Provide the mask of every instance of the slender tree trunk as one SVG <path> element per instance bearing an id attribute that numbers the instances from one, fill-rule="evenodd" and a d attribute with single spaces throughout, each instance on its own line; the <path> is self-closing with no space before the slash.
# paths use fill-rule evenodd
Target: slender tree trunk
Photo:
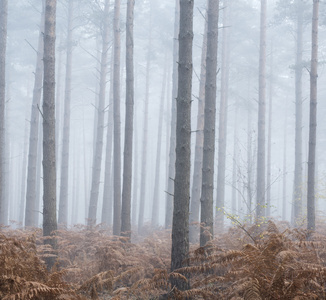
<path id="1" fill-rule="evenodd" d="M 28 159 L 27 182 L 26 198 L 25 217 L 25 226 L 37 226 L 37 223 L 35 221 L 36 199 L 36 181 L 37 161 L 38 153 L 39 121 L 40 116 L 39 107 L 40 102 L 42 93 L 43 77 L 43 55 L 44 47 L 43 43 L 44 21 L 44 2 L 42 2 L 43 7 L 42 12 L 41 19 L 41 23 L 38 42 L 38 48 L 36 62 L 35 79 L 34 84 L 32 105 L 31 112 L 30 126 L 29 145 Z"/>
<path id="2" fill-rule="evenodd" d="M 198 102 L 197 125 L 196 138 L 195 151 L 192 188 L 191 193 L 190 222 L 189 235 L 190 243 L 197 243 L 199 240 L 199 222 L 200 200 L 201 193 L 202 173 L 203 145 L 204 135 L 203 131 L 204 127 L 205 92 L 206 72 L 207 37 L 207 11 L 206 13 L 205 24 L 203 38 L 201 58 L 201 69 L 199 91 Z"/>
<path id="3" fill-rule="evenodd" d="M 286 211 L 287 193 L 287 186 L 286 188 L 287 180 L 287 154 L 286 156 L 287 148 L 287 115 L 285 116 L 284 135 L 284 141 L 283 160 L 283 192 L 282 211 L 282 220 L 285 221 L 286 219 Z"/>
<path id="4" fill-rule="evenodd" d="M 206 69 L 205 100 L 204 142 L 203 153 L 202 180 L 201 209 L 201 217 L 200 244 L 203 247 L 213 236 L 213 200 L 214 178 L 214 166 L 215 144 L 215 132 L 216 110 L 216 87 L 217 65 L 217 52 L 218 30 L 219 1 L 213 0 L 209 0 L 207 13 L 208 17 L 207 30 L 207 46 Z"/>
<path id="5" fill-rule="evenodd" d="M 257 201 L 256 216 L 257 220 L 258 220 L 265 216 L 265 149 L 265 128 L 266 100 L 265 101 L 266 95 L 266 43 L 266 14 L 267 0 L 261 0 L 260 30 L 260 43 L 259 66 L 259 89 L 258 112 L 258 138 L 257 161 Z"/>
<path id="6" fill-rule="evenodd" d="M 44 55 L 43 60 L 44 64 L 43 97 L 43 184 L 44 188 L 43 201 L 43 235 L 47 237 L 54 235 L 55 230 L 57 230 L 56 207 L 56 178 L 55 135 L 55 52 L 56 8 L 56 0 L 46 0 L 45 15 L 44 42 Z M 51 238 L 46 238 L 44 241 L 45 244 L 49 244 L 53 247 L 55 247 L 55 239 Z M 48 268 L 50 269 L 54 263 L 54 259 L 52 257 L 46 260 Z"/>
<path id="7" fill-rule="evenodd" d="M 0 224 L 5 224 L 5 209 L 4 186 L 4 178 L 5 170 L 4 172 L 5 144 L 5 132 L 4 128 L 5 112 L 5 101 L 6 97 L 5 93 L 6 87 L 6 55 L 7 33 L 7 22 L 8 4 L 8 0 L 0 0 Z"/>
<path id="8" fill-rule="evenodd" d="M 120 42 L 120 0 L 115 0 L 114 15 L 114 65 L 113 92 L 114 120 L 114 147 L 113 151 L 114 163 L 114 172 L 113 170 L 114 178 L 113 177 L 114 184 L 114 203 L 113 226 L 113 235 L 120 235 L 121 225 L 121 135 L 120 112 Z"/>
<path id="9" fill-rule="evenodd" d="M 315 166 L 316 144 L 317 110 L 317 81 L 318 73 L 317 75 L 318 57 L 318 24 L 319 4 L 319 0 L 313 0 L 313 6 L 312 29 L 312 44 L 311 59 L 310 82 L 310 108 L 309 131 L 309 142 L 308 165 L 308 175 L 307 198 L 307 229 L 314 231 L 315 229 Z"/>
<path id="10" fill-rule="evenodd" d="M 64 112 L 63 136 L 62 149 L 61 173 L 60 194 L 59 214 L 58 219 L 58 223 L 67 226 L 68 218 L 68 202 L 69 168 L 69 164 L 70 122 L 71 88 L 72 62 L 72 58 L 73 42 L 72 38 L 73 24 L 73 19 L 74 1 L 70 0 L 68 8 L 68 17 L 67 36 L 66 47 L 67 45 L 66 60 L 66 68 L 65 89 Z"/>
<path id="11" fill-rule="evenodd" d="M 42 125 L 39 121 L 39 126 L 38 133 L 39 131 L 38 138 L 37 153 L 39 154 L 37 158 L 36 167 L 36 190 L 35 209 L 34 213 L 35 225 L 38 227 L 40 223 L 39 220 L 42 215 L 40 211 L 41 197 L 41 192 L 42 184 L 41 186 L 42 176 L 42 168 L 43 150 L 42 146 L 43 132 L 41 127 Z"/>
<path id="12" fill-rule="evenodd" d="M 93 155 L 92 182 L 90 199 L 88 215 L 88 226 L 96 224 L 97 207 L 99 191 L 101 168 L 102 157 L 103 143 L 105 101 L 106 85 L 107 63 L 108 59 L 107 59 L 109 44 L 109 7 L 110 1 L 106 0 L 105 4 L 102 41 L 101 66 L 100 74 L 99 97 L 98 106 L 97 108 L 98 112 L 96 141 L 95 152 Z"/>
<path id="13" fill-rule="evenodd" d="M 302 71 L 303 63 L 302 65 L 303 42 L 303 11 L 300 4 L 302 0 L 297 0 L 297 26 L 296 49 L 295 78 L 295 163 L 294 178 L 293 195 L 292 216 L 291 221 L 294 226 L 299 224 L 302 213 L 302 186 L 303 182 L 302 177 Z"/>
<path id="14" fill-rule="evenodd" d="M 236 100 L 235 105 L 234 126 L 233 148 L 233 152 L 232 179 L 232 191 L 231 210 L 233 215 L 238 214 L 239 214 L 240 209 L 239 205 L 237 209 L 237 180 L 238 162 L 237 158 L 238 148 L 238 128 L 237 124 L 238 116 L 238 104 Z M 220 217 L 219 224 L 223 229 L 224 221 L 224 215 L 222 210 L 222 215 L 220 212 Z"/>
<path id="15" fill-rule="evenodd" d="M 191 121 L 191 108 L 192 86 L 192 55 L 193 33 L 193 10 L 194 0 L 180 0 L 180 20 L 179 43 L 178 78 L 177 110 L 176 127 L 176 151 L 175 174 L 174 199 L 172 231 L 171 272 L 183 266 L 184 261 L 187 257 L 189 249 L 189 209 L 190 187 L 190 161 Z M 189 285 L 184 281 L 173 277 L 171 284 L 179 289 L 186 289 Z"/>
<path id="16" fill-rule="evenodd" d="M 147 150 L 148 138 L 148 113 L 149 99 L 150 77 L 151 60 L 152 50 L 152 20 L 150 14 L 150 24 L 148 46 L 147 60 L 146 71 L 146 80 L 145 101 L 143 130 L 142 153 L 142 158 L 141 175 L 140 198 L 139 212 L 138 223 L 138 232 L 141 233 L 143 228 L 144 222 L 144 218 L 145 208 L 147 181 L 146 183 L 147 177 L 147 165 L 148 159 L 147 154 L 148 148 Z"/>
<path id="17" fill-rule="evenodd" d="M 121 234 L 128 237 L 130 240 L 131 236 L 131 202 L 132 182 L 133 138 L 134 101 L 134 83 L 133 48 L 133 31 L 134 9 L 135 0 L 129 0 L 127 6 L 126 40 L 126 110 L 125 133 L 124 158 L 123 183 L 122 200 L 121 223 Z"/>
<path id="18" fill-rule="evenodd" d="M 111 57 L 110 83 L 109 103 L 108 118 L 107 128 L 106 145 L 105 171 L 104 185 L 103 194 L 102 222 L 103 223 L 108 225 L 112 225 L 113 212 L 112 207 L 113 209 L 113 199 L 112 184 L 113 180 L 112 175 L 112 166 L 113 162 L 112 158 L 113 140 L 113 81 L 114 57 L 112 54 Z"/>
<path id="19" fill-rule="evenodd" d="M 224 1 L 224 9 L 223 32 L 222 53 L 221 76 L 220 110 L 219 113 L 219 126 L 218 149 L 218 159 L 217 182 L 217 190 L 216 197 L 217 209 L 216 213 L 218 225 L 223 224 L 223 211 L 220 209 L 224 207 L 225 193 L 225 180 L 226 158 L 227 132 L 228 97 L 229 69 L 230 54 L 229 47 L 229 31 L 228 24 L 230 17 L 230 1 Z"/>
<path id="20" fill-rule="evenodd" d="M 28 141 L 28 135 L 29 123 L 28 125 L 26 121 L 25 123 L 24 142 L 22 149 L 23 149 L 22 154 L 23 158 L 22 162 L 21 179 L 21 184 L 19 212 L 19 223 L 24 224 L 24 215 L 25 207 L 26 191 L 26 187 L 27 167 L 27 161 Z"/>
<path id="21" fill-rule="evenodd" d="M 271 216 L 271 154 L 272 142 L 271 144 L 272 136 L 272 118 L 273 96 L 273 47 L 271 50 L 271 67 L 269 85 L 269 98 L 268 119 L 268 136 L 267 157 L 267 176 L 266 180 L 267 184 L 266 195 L 266 216 L 269 217 Z"/>
<path id="22" fill-rule="evenodd" d="M 138 126 L 135 126 L 134 131 L 134 148 L 133 146 L 134 151 L 133 158 L 134 156 L 133 163 L 134 161 L 133 174 L 133 187 L 132 206 L 132 226 L 136 226 L 137 224 L 137 212 L 138 196 L 137 198 L 138 192 L 138 184 L 139 180 L 137 175 L 139 170 L 138 165 L 138 155 L 138 129 L 137 131 Z M 136 115 L 135 116 L 135 122 L 133 123 L 137 124 Z"/>
<path id="23" fill-rule="evenodd" d="M 171 228 L 172 224 L 173 208 L 174 188 L 175 168 L 175 162 L 176 156 L 175 152 L 176 148 L 176 99 L 178 91 L 178 53 L 179 49 L 178 38 L 179 29 L 180 9 L 180 0 L 176 0 L 175 5 L 175 16 L 173 48 L 173 59 L 172 88 L 172 93 L 171 116 L 171 131 L 170 140 L 169 161 L 168 182 L 167 186 L 166 199 L 166 207 L 165 224 L 165 228 Z"/>
<path id="24" fill-rule="evenodd" d="M 157 144 L 155 175 L 154 188 L 153 198 L 152 205 L 152 213 L 151 220 L 152 228 L 157 228 L 159 224 L 160 197 L 159 194 L 160 181 L 161 169 L 161 162 L 162 158 L 161 155 L 163 127 L 164 101 L 165 102 L 166 79 L 167 75 L 167 54 L 165 60 L 165 65 L 163 73 L 162 87 L 159 111 L 158 113 L 159 117 L 157 136 L 158 137 Z"/>

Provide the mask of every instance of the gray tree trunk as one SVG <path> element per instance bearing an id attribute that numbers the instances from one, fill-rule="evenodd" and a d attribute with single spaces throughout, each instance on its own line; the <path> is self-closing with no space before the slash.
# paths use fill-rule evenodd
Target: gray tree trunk
<path id="1" fill-rule="evenodd" d="M 56 182 L 55 131 L 55 46 L 56 14 L 56 0 L 46 0 L 45 15 L 44 40 L 44 55 L 43 60 L 44 64 L 43 97 L 43 184 L 44 188 L 43 199 L 43 235 L 47 237 L 54 235 L 57 229 L 56 206 Z M 55 247 L 55 239 L 51 238 L 46 238 L 44 241 L 45 244 L 49 244 L 53 247 Z M 54 262 L 53 256 L 45 260 L 49 269 L 53 266 Z"/>
<path id="2" fill-rule="evenodd" d="M 127 6 L 126 40 L 126 108 L 125 131 L 124 158 L 123 183 L 122 198 L 121 223 L 121 234 L 128 237 L 130 240 L 131 236 L 131 202 L 132 182 L 133 138 L 134 101 L 134 77 L 133 48 L 133 31 L 134 9 L 135 0 L 129 0 Z"/>
<path id="3" fill-rule="evenodd" d="M 177 113 L 176 124 L 176 150 L 175 173 L 174 198 L 172 229 L 171 272 L 182 267 L 188 255 L 189 247 L 189 209 L 190 187 L 190 155 L 191 149 L 190 145 L 191 139 L 191 108 L 192 86 L 192 55 L 193 33 L 193 10 L 194 0 L 180 0 L 180 19 L 179 44 L 178 75 Z M 186 289 L 189 285 L 184 281 L 173 277 L 171 280 L 172 287 L 175 286 L 179 289 Z"/>
<path id="4" fill-rule="evenodd" d="M 161 164 L 162 156 L 161 158 L 162 144 L 163 122 L 164 107 L 165 97 L 166 84 L 167 70 L 167 54 L 165 60 L 165 65 L 163 73 L 162 87 L 159 111 L 158 113 L 159 117 L 157 136 L 158 137 L 157 144 L 155 173 L 154 188 L 152 207 L 151 223 L 153 230 L 159 226 L 159 219 L 160 201 L 159 190 L 160 186 Z"/>
<path id="5" fill-rule="evenodd" d="M 201 69 L 198 100 L 197 125 L 195 151 L 194 161 L 193 178 L 191 193 L 190 218 L 189 237 L 191 243 L 195 243 L 199 242 L 199 222 L 200 200 L 201 193 L 202 175 L 203 142 L 204 138 L 204 132 L 203 134 L 204 124 L 205 94 L 206 70 L 207 39 L 207 13 L 206 11 L 205 24 L 203 38 L 201 58 Z"/>
<path id="6" fill-rule="evenodd" d="M 151 60 L 152 50 L 152 19 L 150 14 L 150 22 L 148 46 L 146 73 L 145 102 L 143 126 L 142 156 L 141 175 L 140 197 L 139 202 L 140 202 L 139 207 L 138 228 L 138 232 L 141 233 L 143 228 L 144 223 L 145 203 L 146 199 L 147 177 L 147 164 L 148 156 L 147 158 L 148 130 L 148 113 L 149 99 L 150 77 Z"/>
<path id="7" fill-rule="evenodd" d="M 109 0 L 106 0 L 105 4 L 104 13 L 103 18 L 104 16 L 102 39 L 101 67 L 100 72 L 99 98 L 97 110 L 98 111 L 96 140 L 95 151 L 93 154 L 92 181 L 90 199 L 88 215 L 88 226 L 96 224 L 97 207 L 99 191 L 101 168 L 102 157 L 103 141 L 105 105 L 106 82 L 107 66 L 107 57 L 109 45 Z"/>
<path id="8" fill-rule="evenodd" d="M 295 164 L 294 177 L 292 209 L 292 216 L 291 221 L 294 226 L 298 225 L 300 221 L 300 217 L 302 216 L 302 186 L 303 182 L 302 177 L 302 112 L 302 70 L 303 66 L 302 62 L 303 46 L 303 11 L 300 4 L 302 0 L 297 0 L 297 25 L 296 48 L 295 77 Z"/>
<path id="9" fill-rule="evenodd" d="M 44 1 L 43 5 L 38 43 L 36 62 L 35 79 L 34 84 L 30 123 L 29 146 L 28 158 L 27 181 L 26 199 L 25 216 L 25 226 L 37 226 L 35 218 L 35 211 L 39 209 L 36 206 L 36 190 L 37 180 L 36 176 L 37 168 L 38 147 L 39 127 L 39 122 L 40 114 L 39 109 L 42 92 L 43 78 L 43 55 L 44 47 L 43 43 L 44 21 Z"/>
<path id="10" fill-rule="evenodd" d="M 68 197 L 69 175 L 69 166 L 70 132 L 70 122 L 71 90 L 72 60 L 73 42 L 72 38 L 73 28 L 73 19 L 74 1 L 70 0 L 68 7 L 68 17 L 67 36 L 66 45 L 67 49 L 66 54 L 66 69 L 65 86 L 64 109 L 64 119 L 63 130 L 62 149 L 61 172 L 59 213 L 58 218 L 58 223 L 64 226 L 67 226 L 68 218 Z"/>
<path id="11" fill-rule="evenodd" d="M 226 158 L 227 134 L 227 126 L 228 104 L 228 95 L 229 73 L 230 58 L 229 43 L 230 28 L 228 26 L 229 21 L 230 17 L 230 1 L 224 1 L 224 5 L 225 7 L 223 11 L 224 15 L 223 26 L 222 58 L 221 71 L 221 86 L 220 99 L 219 122 L 218 152 L 218 162 L 217 179 L 216 206 L 217 210 L 216 212 L 217 220 L 218 224 L 223 224 L 223 211 L 220 209 L 224 207 L 225 195 L 225 180 Z"/>
<path id="12" fill-rule="evenodd" d="M 138 174 L 139 170 L 138 165 L 138 156 L 139 158 L 138 151 L 138 137 L 139 139 L 138 132 L 138 126 L 135 126 L 134 129 L 134 148 L 133 146 L 134 151 L 133 158 L 134 156 L 133 163 L 134 163 L 133 170 L 133 186 L 132 207 L 132 226 L 135 227 L 137 226 L 137 218 L 138 192 L 138 181 L 139 183 Z M 135 114 L 135 118 L 134 123 L 137 124 L 136 116 Z M 136 82 L 136 87 L 137 85 L 137 80 Z"/>
<path id="13" fill-rule="evenodd" d="M 204 246 L 207 242 L 213 238 L 213 200 L 214 178 L 214 166 L 215 144 L 215 133 L 216 111 L 216 91 L 217 61 L 218 24 L 219 8 L 219 1 L 213 0 L 209 0 L 208 4 L 207 19 L 207 46 L 206 69 L 205 100 L 205 110 L 203 156 L 202 177 L 201 206 L 201 218 L 200 241 L 200 245 Z"/>
<path id="14" fill-rule="evenodd" d="M 0 0 L 0 224 L 5 224 L 6 217 L 5 210 L 4 185 L 4 176 L 5 172 L 4 168 L 5 148 L 5 132 L 4 128 L 5 112 L 5 101 L 6 97 L 5 93 L 6 89 L 6 56 L 7 34 L 7 22 L 8 4 L 8 0 Z"/>
<path id="15" fill-rule="evenodd" d="M 112 189 L 113 185 L 112 170 L 112 160 L 113 138 L 113 75 L 114 57 L 115 56 L 111 55 L 110 83 L 109 102 L 108 116 L 107 127 L 106 146 L 105 163 L 105 175 L 104 180 L 103 199 L 102 218 L 102 223 L 108 225 L 112 225 L 113 211 L 113 193 Z"/>
<path id="16" fill-rule="evenodd" d="M 314 231 L 315 229 L 315 173 L 316 139 L 317 115 L 317 81 L 318 73 L 317 75 L 318 57 L 318 24 L 319 4 L 319 0 L 313 0 L 313 6 L 312 29 L 312 44 L 311 59 L 310 82 L 310 108 L 309 131 L 309 139 L 308 162 L 308 174 L 307 197 L 307 229 Z"/>
<path id="17" fill-rule="evenodd" d="M 113 226 L 113 235 L 120 235 L 121 225 L 121 135 L 120 112 L 120 47 L 120 4 L 120 0 L 115 0 L 114 15 L 114 63 L 113 92 L 114 122 L 114 144 L 113 155 L 114 159 L 113 164 L 114 165 L 113 169 L 114 195 L 114 203 Z"/>
<path id="18" fill-rule="evenodd" d="M 240 209 L 239 205 L 237 209 L 237 183 L 238 161 L 238 154 L 238 128 L 237 124 L 238 114 L 238 104 L 236 100 L 235 102 L 235 107 L 234 124 L 233 145 L 233 157 L 232 162 L 233 160 L 232 169 L 232 181 L 231 210 L 233 215 L 238 214 L 239 214 Z M 216 219 L 220 222 L 218 223 L 223 229 L 224 223 L 224 216 L 223 212 L 224 211 L 216 213 L 219 218 Z"/>
<path id="19" fill-rule="evenodd" d="M 171 132 L 170 139 L 169 160 L 168 181 L 166 195 L 166 205 L 165 224 L 165 228 L 171 228 L 172 224 L 173 208 L 174 188 L 175 168 L 175 162 L 176 156 L 175 152 L 176 148 L 176 99 L 178 91 L 178 53 L 179 49 L 178 38 L 179 29 L 180 9 L 180 0 L 176 0 L 175 5 L 174 35 L 173 46 L 173 60 L 172 83 L 171 120 Z"/>
<path id="20" fill-rule="evenodd" d="M 36 165 L 36 193 L 34 217 L 36 226 L 38 227 L 40 223 L 39 219 L 40 220 L 42 215 L 40 211 L 41 197 L 42 187 L 41 183 L 42 179 L 42 169 L 43 149 L 42 147 L 43 141 L 42 142 L 43 137 L 43 132 L 41 127 L 42 125 L 40 121 L 39 123 L 39 127 L 38 131 L 39 133 L 38 138 L 37 153 L 38 153 Z"/>
<path id="21" fill-rule="evenodd" d="M 282 220 L 285 221 L 286 219 L 286 211 L 287 193 L 287 186 L 286 188 L 287 182 L 287 139 L 287 116 L 285 116 L 284 133 L 284 140 L 283 159 L 283 192 L 282 211 Z"/>
<path id="22" fill-rule="evenodd" d="M 258 111 L 258 132 L 257 165 L 257 197 L 256 216 L 257 220 L 258 220 L 265 216 L 265 177 L 265 130 L 266 98 L 266 42 L 266 14 L 267 0 L 261 0 L 260 28 L 260 42 L 259 65 L 259 88 Z"/>

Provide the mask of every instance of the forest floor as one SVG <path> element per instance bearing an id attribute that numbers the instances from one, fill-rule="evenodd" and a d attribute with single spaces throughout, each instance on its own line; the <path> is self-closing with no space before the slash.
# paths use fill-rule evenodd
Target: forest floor
<path id="1" fill-rule="evenodd" d="M 2 227 L 0 233 L 0 299 L 143 299 L 269 299 L 326 299 L 326 226 L 319 223 L 317 232 L 311 235 L 304 229 L 290 229 L 289 224 L 269 221 L 261 226 L 245 226 L 229 228 L 227 232 L 221 235 L 204 248 L 192 245 L 188 260 L 183 268 L 170 274 L 171 231 L 159 230 L 151 233 L 145 238 L 135 237 L 132 243 L 128 243 L 122 238 L 110 236 L 110 230 L 98 226 L 90 230 L 83 226 L 77 226 L 68 230 L 57 230 L 57 248 L 56 252 L 43 245 L 42 231 L 38 229 L 21 230 Z M 190 289 L 186 291 L 180 291 L 171 287 L 170 278 L 188 281 Z M 56 263 L 50 272 L 45 268 L 44 260 L 56 256 Z"/>

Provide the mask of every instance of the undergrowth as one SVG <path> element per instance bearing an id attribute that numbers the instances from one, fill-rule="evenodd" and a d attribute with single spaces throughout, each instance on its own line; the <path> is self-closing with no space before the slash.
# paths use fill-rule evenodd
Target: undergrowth
<path id="1" fill-rule="evenodd" d="M 325 291 L 326 273 L 326 235 L 321 232 L 310 235 L 304 230 L 290 229 L 283 224 L 270 221 L 264 226 L 256 227 L 230 228 L 228 232 L 220 236 L 205 247 L 193 247 L 183 268 L 170 273 L 170 258 L 171 240 L 169 231 L 158 231 L 135 243 L 129 243 L 123 238 L 111 236 L 108 230 L 99 226 L 90 230 L 82 226 L 66 230 L 58 230 L 56 253 L 43 245 L 42 233 L 39 229 L 19 230 L 2 229 L 0 233 L 0 299 L 36 299 L 74 299 L 78 300 L 89 299 L 230 299 L 234 300 L 269 299 L 326 299 Z M 191 289 L 185 291 L 180 291 L 171 285 L 171 279 L 187 280 Z M 46 268 L 44 262 L 45 257 L 58 253 L 57 262 L 50 273 Z"/>

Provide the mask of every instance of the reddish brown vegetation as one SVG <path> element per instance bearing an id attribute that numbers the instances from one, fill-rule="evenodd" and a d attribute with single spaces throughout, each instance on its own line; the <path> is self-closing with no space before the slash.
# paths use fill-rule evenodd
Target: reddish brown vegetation
<path id="1" fill-rule="evenodd" d="M 83 227 L 67 230 L 59 230 L 57 234 L 58 256 L 57 263 L 51 273 L 46 270 L 43 259 L 55 253 L 44 247 L 40 231 L 24 231 L 3 229 L 0 235 L 0 299 L 159 299 L 251 299 L 325 299 L 326 264 L 326 235 L 314 233 L 308 240 L 306 231 L 286 229 L 281 223 L 278 227 L 271 221 L 264 226 L 244 230 L 233 228 L 206 247 L 194 249 L 189 255 L 188 266 L 173 273 L 169 273 L 171 244 L 169 232 L 155 232 L 145 239 L 136 243 L 126 243 L 123 238 L 109 236 L 107 231 L 99 227 L 89 231 Z M 191 289 L 187 291 L 180 291 L 170 286 L 170 280 L 173 276 L 189 281 Z"/>

